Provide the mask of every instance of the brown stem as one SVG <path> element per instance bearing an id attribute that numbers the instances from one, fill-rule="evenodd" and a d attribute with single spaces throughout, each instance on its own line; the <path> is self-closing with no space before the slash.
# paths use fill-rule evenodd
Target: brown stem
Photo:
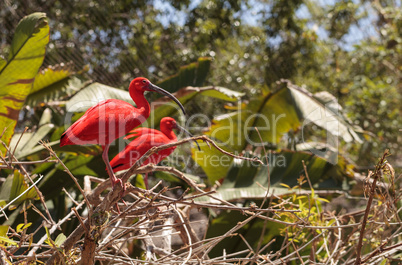
<path id="1" fill-rule="evenodd" d="M 96 242 L 94 238 L 92 238 L 90 234 L 86 234 L 85 236 L 81 258 L 81 262 L 78 264 L 85 265 L 90 265 L 94 264 L 95 260 L 96 246 Z"/>
<path id="2" fill-rule="evenodd" d="M 382 171 L 385 165 L 386 158 L 389 154 L 389 150 L 386 150 L 383 155 L 376 167 L 375 171 L 374 173 L 370 171 L 368 176 L 367 179 L 370 179 L 371 176 L 374 176 L 370 191 L 368 200 L 364 216 L 362 222 L 362 227 L 361 229 L 358 243 L 356 247 L 356 256 L 357 256 L 354 264 L 356 265 L 360 265 L 361 263 L 361 253 L 363 242 L 364 235 L 367 222 L 369 213 L 370 211 L 372 202 L 375 194 L 376 184 L 377 180 L 378 180 L 382 173 Z"/>
<path id="3" fill-rule="evenodd" d="M 199 136 L 195 137 L 189 138 L 177 142 L 164 145 L 158 147 L 154 147 L 148 150 L 121 178 L 124 184 L 132 174 L 143 172 L 149 172 L 155 170 L 166 170 L 176 174 L 178 176 L 185 180 L 189 185 L 205 195 L 209 194 L 199 189 L 197 185 L 173 168 L 159 167 L 151 164 L 141 167 L 140 166 L 153 154 L 159 151 L 191 141 L 200 140 L 208 142 L 221 152 L 232 157 L 257 162 L 262 164 L 262 161 L 257 158 L 246 158 L 232 154 L 222 149 L 206 136 Z M 121 192 L 123 187 L 116 185 L 101 201 L 99 198 L 100 193 L 110 186 L 110 181 L 106 181 L 98 185 L 98 187 L 86 196 L 81 187 L 77 184 L 90 210 L 90 201 L 92 204 L 95 200 L 98 204 L 92 213 L 105 212 L 109 211 L 114 204 L 121 199 L 122 195 Z M 64 251 L 67 252 L 72 248 L 76 241 L 78 241 L 85 232 L 85 226 L 89 226 L 89 222 L 90 218 L 88 218 L 79 226 L 70 235 L 63 244 Z M 49 146 L 48 150 L 62 165 L 74 180 L 76 181 L 75 177 L 68 170 L 52 149 Z M 92 236 L 86 233 L 85 242 L 88 242 L 89 246 L 86 251 L 90 252 L 92 249 L 94 241 Z M 49 260 L 48 260 L 46 264 L 53 264 L 59 262 L 59 256 L 55 252 Z M 85 261 L 89 263 L 89 260 L 94 258 L 91 253 L 87 253 L 85 257 Z M 226 207 L 232 207 L 238 209 L 236 206 L 226 202 Z M 248 210 L 258 210 L 249 208 Z M 195 204 L 193 201 L 189 204 Z M 252 216 L 254 219 L 257 215 Z M 83 257 L 82 261 L 84 261 L 84 257 Z M 45 147 L 47 146 L 43 143 Z"/>
<path id="4" fill-rule="evenodd" d="M 214 147 L 222 153 L 232 157 L 244 160 L 252 161 L 257 162 L 261 164 L 263 164 L 263 163 L 260 159 L 256 158 L 248 158 L 241 156 L 235 155 L 222 149 L 213 141 L 206 136 L 204 134 L 203 136 L 199 136 L 183 139 L 183 140 L 168 144 L 155 147 L 153 147 L 146 152 L 141 158 L 137 160 L 135 164 L 123 175 L 122 180 L 124 182 L 134 173 L 136 169 L 140 167 L 151 155 L 156 153 L 160 151 L 171 147 L 180 145 L 187 142 L 199 140 L 202 140 L 213 145 Z"/>

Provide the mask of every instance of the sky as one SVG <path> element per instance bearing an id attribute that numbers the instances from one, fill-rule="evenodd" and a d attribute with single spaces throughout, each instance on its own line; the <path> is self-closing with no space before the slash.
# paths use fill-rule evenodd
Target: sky
<path id="1" fill-rule="evenodd" d="M 344 36 L 339 44 L 341 46 L 346 50 L 352 50 L 354 45 L 358 44 L 362 40 L 366 38 L 375 38 L 379 36 L 379 33 L 374 30 L 374 27 L 370 26 L 374 23 L 376 17 L 374 10 L 370 9 L 370 5 L 366 2 L 358 11 L 359 13 L 364 12 L 368 12 L 368 17 L 359 21 L 360 25 L 352 25 L 348 34 Z M 184 26 L 186 18 L 186 11 L 179 11 L 179 12 L 166 1 L 162 0 L 155 0 L 155 6 L 162 11 L 162 15 L 158 15 L 157 19 L 161 21 L 163 25 L 167 26 L 171 22 L 177 23 Z M 261 1 L 255 0 L 249 0 L 247 7 L 243 2 L 241 11 L 234 15 L 239 17 L 243 23 L 253 26 L 258 26 L 261 16 L 259 13 L 262 4 Z M 324 40 L 328 38 L 328 33 L 322 25 L 313 24 L 309 24 L 310 29 L 314 30 L 320 38 Z M 300 18 L 309 18 L 311 15 L 307 6 L 303 4 L 295 14 Z M 335 0 L 311 0 L 312 5 L 316 4 L 317 6 L 324 7 L 328 5 L 332 5 L 338 1 Z M 193 0 L 190 4 L 188 10 L 191 10 L 197 7 L 203 0 Z M 281 40 L 279 39 L 272 39 L 268 41 L 273 45 L 280 44 Z M 352 0 L 356 3 L 360 3 L 360 0 Z"/>

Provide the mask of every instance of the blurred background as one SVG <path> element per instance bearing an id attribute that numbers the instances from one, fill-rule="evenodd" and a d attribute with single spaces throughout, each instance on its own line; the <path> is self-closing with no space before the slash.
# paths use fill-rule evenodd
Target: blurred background
<path id="1" fill-rule="evenodd" d="M 14 30 L 21 18 L 33 12 L 45 12 L 49 18 L 51 36 L 43 66 L 70 63 L 75 72 L 87 68 L 86 74 L 91 80 L 115 87 L 127 89 L 130 80 L 137 76 L 145 76 L 154 82 L 160 81 L 178 72 L 181 66 L 194 62 L 200 57 L 211 57 L 212 62 L 207 84 L 226 87 L 252 95 L 264 89 L 272 89 L 274 82 L 285 77 L 298 85 L 307 87 L 311 92 L 328 91 L 336 97 L 353 123 L 373 133 L 373 137 L 353 153 L 359 165 L 367 165 L 386 148 L 390 148 L 397 161 L 401 137 L 402 119 L 400 103 L 402 90 L 401 85 L 401 1 L 394 0 L 360 1 L 305 1 L 301 0 L 281 1 L 236 0 L 150 1 L 98 1 L 82 0 L 78 1 L 38 0 L 33 1 L 15 0 L 2 0 L 0 11 L 0 44 L 1 54 L 7 54 Z M 195 106 L 190 109 L 190 114 L 200 112 L 200 108 Z M 210 114 L 214 104 L 209 104 Z"/>
<path id="2" fill-rule="evenodd" d="M 177 96 L 184 105 L 189 117 L 204 116 L 192 122 L 191 133 L 208 135 L 224 149 L 237 154 L 264 154 L 261 147 L 250 146 L 244 139 L 248 136 L 258 143 L 262 142 L 274 159 L 283 157 L 285 165 L 252 165 L 230 158 L 228 165 L 202 165 L 208 155 L 224 155 L 201 144 L 202 152 L 187 144 L 176 149 L 176 154 L 183 160 L 167 162 L 198 182 L 217 190 L 224 199 L 244 206 L 265 204 L 265 187 L 270 186 L 278 196 L 298 191 L 300 187 L 310 188 L 302 178 L 309 172 L 313 187 L 329 200 L 326 210 L 336 210 L 343 221 L 344 211 L 361 213 L 367 202 L 363 186 L 368 169 L 372 169 L 386 148 L 390 149 L 392 156 L 387 158 L 397 171 L 383 182 L 389 182 L 393 192 L 378 197 L 378 207 L 396 204 L 397 220 L 385 219 L 387 229 L 395 231 L 393 241 L 381 226 L 369 235 L 373 252 L 385 241 L 400 245 L 401 195 L 402 137 L 402 0 L 243 0 L 169 0 L 106 0 L 0 0 L 0 57 L 0 87 L 0 131 L 8 125 L 8 132 L 0 139 L 7 144 L 0 146 L 0 157 L 6 153 L 5 146 L 9 143 L 17 159 L 31 161 L 23 167 L 35 177 L 44 176 L 39 187 L 55 220 L 63 218 L 74 205 L 61 188 L 70 192 L 77 201 L 83 200 L 73 181 L 60 164 L 43 160 L 49 158 L 49 152 L 37 142 L 45 139 L 80 183 L 88 176 L 107 177 L 99 146 L 59 146 L 60 137 L 67 127 L 66 120 L 75 121 L 83 114 L 82 102 L 94 104 L 101 98 L 117 98 L 132 102 L 127 90 L 133 77 L 144 76 Z M 259 220 L 239 232 L 259 249 L 262 238 L 268 242 L 275 236 L 281 239 L 266 252 L 282 250 L 280 244 L 290 237 L 286 226 Z M 210 219 L 206 238 L 212 238 L 232 228 L 245 218 L 241 213 L 208 209 L 203 213 Z M 23 176 L 17 169 L 2 164 L 0 175 L 0 205 L 16 197 L 7 193 L 26 184 Z M 254 115 L 269 117 L 286 116 L 278 124 L 277 135 L 266 133 L 260 138 L 252 131 L 237 135 L 237 130 L 253 128 L 245 120 Z M 15 36 L 24 36 L 38 43 L 50 32 L 49 42 L 38 48 L 44 54 L 15 60 Z M 313 108 L 321 110 L 328 106 L 340 111 L 336 119 L 339 128 L 321 126 L 312 122 L 303 127 Z M 162 100 L 154 113 L 157 118 L 143 126 L 157 128 L 162 117 L 173 116 L 183 124 L 183 119 Z M 327 157 L 304 152 L 300 147 L 305 139 L 323 147 L 337 159 L 335 164 Z M 179 185 L 186 188 L 186 183 L 165 172 L 154 172 L 150 178 L 153 184 L 162 178 L 165 186 Z M 32 194 L 17 203 L 17 210 L 8 209 L 7 213 L 13 216 L 4 224 L 15 225 L 23 222 L 21 202 L 38 197 Z M 247 248 L 241 239 L 225 241 L 228 253 Z M 341 246 L 349 246 L 350 256 L 355 255 L 355 240 L 348 231 L 342 234 L 349 238 Z M 316 232 L 294 233 L 296 239 L 313 241 Z M 38 35 L 15 31 L 24 20 L 25 28 L 38 29 Z M 80 223 L 76 219 L 63 226 L 63 233 L 68 234 Z M 35 211 L 29 210 L 29 217 L 35 220 L 34 229 L 42 225 L 42 220 Z M 322 226 L 321 202 L 317 202 L 315 225 Z M 306 210 L 307 198 L 292 197 L 294 204 Z M 111 159 L 125 145 L 115 144 L 109 152 Z M 138 176 L 129 179 L 133 185 L 144 186 Z M 185 188 L 170 191 L 172 196 L 181 197 Z M 27 72 L 31 72 L 30 83 L 19 82 Z M 151 102 L 157 102 L 158 96 L 150 93 L 145 96 Z M 335 144 L 331 147 L 327 136 L 334 134 Z M 223 247 L 215 250 L 213 256 L 221 256 Z M 37 69 L 27 64 L 36 58 Z M 42 210 L 39 200 L 31 203 Z M 291 223 L 300 221 L 283 215 Z M 197 91 L 185 90 L 188 86 L 197 87 Z M 385 208 L 377 208 L 382 214 L 390 210 Z M 224 145 L 229 136 L 236 140 Z M 261 125 L 256 117 L 252 126 Z M 35 15 L 22 19 L 35 12 L 46 12 Z M 8 72 L 3 69 L 15 62 Z M 44 57 L 43 69 L 37 73 Z M 307 170 L 300 161 L 306 161 Z M 308 254 L 313 246 L 304 250 Z"/>

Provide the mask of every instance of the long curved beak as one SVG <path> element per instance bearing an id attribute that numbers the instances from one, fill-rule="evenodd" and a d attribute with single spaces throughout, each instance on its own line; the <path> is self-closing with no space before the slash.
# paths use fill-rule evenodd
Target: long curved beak
<path id="1" fill-rule="evenodd" d="M 176 123 L 176 128 L 184 132 L 191 137 L 192 137 L 194 136 L 183 127 L 177 124 Z M 194 140 L 194 141 L 196 144 L 199 150 L 200 152 L 201 150 L 199 144 L 198 145 L 197 141 Z"/>
<path id="2" fill-rule="evenodd" d="M 149 89 L 159 93 L 167 96 L 178 104 L 182 111 L 185 116 L 186 114 L 186 113 L 183 106 L 177 98 L 172 95 L 172 94 L 165 90 L 151 83 L 150 82 Z"/>

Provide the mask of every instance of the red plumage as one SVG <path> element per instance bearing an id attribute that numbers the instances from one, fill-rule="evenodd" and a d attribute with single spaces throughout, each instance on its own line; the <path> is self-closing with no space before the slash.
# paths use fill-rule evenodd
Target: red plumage
<path id="1" fill-rule="evenodd" d="M 176 98 L 168 92 L 159 87 L 153 85 L 147 78 L 139 77 L 132 80 L 129 87 L 129 94 L 138 107 L 135 107 L 125 101 L 114 99 L 109 99 L 101 102 L 87 110 L 85 114 L 64 132 L 60 139 L 60 146 L 69 145 L 100 144 L 103 148 L 103 152 L 102 157 L 106 165 L 113 187 L 117 182 L 122 185 L 121 181 L 114 176 L 113 171 L 110 165 L 108 155 L 108 150 L 111 142 L 120 137 L 125 135 L 131 130 L 146 121 L 150 114 L 150 106 L 144 95 L 144 91 L 154 91 L 166 95 L 177 103 L 185 114 L 184 108 Z"/>
<path id="2" fill-rule="evenodd" d="M 165 117 L 160 121 L 160 131 L 155 129 L 145 128 L 139 128 L 132 131 L 126 138 L 137 137 L 127 145 L 125 149 L 112 159 L 110 163 L 114 172 L 122 170 L 128 169 L 152 147 L 166 144 L 178 141 L 173 129 L 177 127 L 176 121 L 173 118 Z M 151 163 L 157 164 L 168 156 L 177 148 L 175 146 L 170 148 L 162 150 L 148 158 L 142 165 L 145 165 Z"/>
<path id="3" fill-rule="evenodd" d="M 143 123 L 148 117 L 150 113 L 149 107 L 144 107 L 139 109 L 124 101 L 115 99 L 109 99 L 104 101 L 103 101 L 92 107 L 65 132 L 60 139 L 60 146 L 70 145 L 98 144 L 103 146 L 112 142 L 116 139 L 127 134 L 132 129 Z"/>

